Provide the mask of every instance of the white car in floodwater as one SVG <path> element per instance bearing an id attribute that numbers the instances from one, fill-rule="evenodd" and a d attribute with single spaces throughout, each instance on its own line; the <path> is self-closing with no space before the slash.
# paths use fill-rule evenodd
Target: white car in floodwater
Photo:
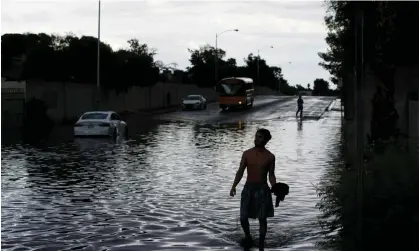
<path id="1" fill-rule="evenodd" d="M 188 109 L 193 110 L 197 109 L 204 110 L 206 109 L 207 103 L 206 99 L 201 95 L 188 95 L 187 97 L 182 100 L 182 105 L 181 103 L 182 110 L 186 110 Z"/>
<path id="2" fill-rule="evenodd" d="M 115 112 L 111 111 L 93 111 L 84 113 L 74 125 L 74 137 L 89 136 L 111 136 L 115 138 L 119 135 L 123 135 L 126 137 L 128 133 L 128 128 L 126 122 L 121 119 L 119 115 Z"/>

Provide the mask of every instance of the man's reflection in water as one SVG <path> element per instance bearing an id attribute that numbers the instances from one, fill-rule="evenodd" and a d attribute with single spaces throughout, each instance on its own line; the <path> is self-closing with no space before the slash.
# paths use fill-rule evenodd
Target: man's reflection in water
<path id="1" fill-rule="evenodd" d="M 244 128 L 244 121 L 240 120 L 239 121 L 237 127 L 238 130 L 243 130 Z"/>
<path id="2" fill-rule="evenodd" d="M 297 120 L 298 127 L 297 130 L 300 131 L 301 131 L 303 127 L 302 118 L 298 119 Z"/>

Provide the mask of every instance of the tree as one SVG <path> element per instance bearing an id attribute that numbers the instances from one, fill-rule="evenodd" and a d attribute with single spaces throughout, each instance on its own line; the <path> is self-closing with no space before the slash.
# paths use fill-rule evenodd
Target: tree
<path id="1" fill-rule="evenodd" d="M 292 95 L 292 96 L 297 94 L 298 92 L 296 87 L 292 86 L 290 86 L 287 80 L 282 78 L 279 80 L 280 84 L 280 92 L 285 95 Z"/>
<path id="2" fill-rule="evenodd" d="M 215 48 L 209 45 L 205 45 L 196 50 L 188 50 L 191 54 L 190 61 L 192 66 L 187 70 L 192 77 L 192 81 L 200 86 L 211 87 L 215 86 L 214 79 L 215 75 Z M 218 49 L 217 65 L 218 67 L 218 78 L 221 79 L 228 77 L 248 77 L 253 79 L 257 85 L 257 62 L 258 58 L 252 54 L 249 54 L 248 57 L 244 59 L 246 65 L 238 67 L 236 60 L 232 58 L 224 59 L 226 52 L 221 49 Z M 264 59 L 259 59 L 260 85 L 269 87 L 273 89 L 278 89 L 278 82 L 283 76 L 279 67 L 269 67 Z"/>
<path id="3" fill-rule="evenodd" d="M 297 83 L 296 88 L 298 92 L 303 91 L 304 91 L 308 90 L 301 85 L 298 84 Z"/>
<path id="4" fill-rule="evenodd" d="M 188 70 L 188 72 L 191 76 L 193 82 L 199 86 L 206 87 L 211 87 L 215 86 L 215 68 L 216 52 L 215 48 L 209 45 L 205 45 L 196 50 L 188 49 L 191 54 L 190 59 L 191 66 Z M 238 74 L 236 60 L 232 58 L 226 60 L 222 59 L 226 56 L 226 52 L 218 47 L 217 55 L 218 79 L 220 79 Z"/>
<path id="5" fill-rule="evenodd" d="M 268 66 L 264 59 L 249 54 L 245 60 L 245 65 L 239 66 L 234 58 L 226 58 L 226 51 L 206 45 L 194 50 L 188 50 L 191 54 L 189 60 L 191 64 L 185 71 L 178 69 L 175 63 L 168 64 L 153 60 L 157 52 L 146 44 L 141 44 L 138 39 L 133 38 L 127 41 L 128 47 L 115 51 L 107 44 L 100 42 L 100 85 L 105 90 L 113 89 L 117 92 L 127 91 L 131 86 L 150 86 L 158 81 L 171 82 L 193 83 L 203 87 L 213 87 L 215 83 L 215 66 L 217 61 L 218 78 L 235 77 L 248 77 L 257 80 L 257 65 L 259 60 L 260 85 L 276 89 L 280 88 L 283 93 L 295 93 L 295 88 L 289 86 L 283 76 L 281 68 Z M 95 85 L 97 81 L 97 45 L 98 41 L 95 37 L 87 36 L 78 37 L 70 33 L 63 36 L 58 35 L 36 34 L 27 33 L 25 34 L 3 34 L 2 39 L 2 74 L 8 78 L 41 79 L 48 81 L 68 81 Z M 16 58 L 24 58 L 20 62 L 19 67 L 15 64 Z M 12 71 L 17 67 L 22 71 Z"/>
<path id="6" fill-rule="evenodd" d="M 269 66 L 263 58 L 256 56 L 251 53 L 248 57 L 244 59 L 246 65 L 242 69 L 242 75 L 253 79 L 256 85 L 264 86 L 273 89 L 278 89 L 278 83 L 283 79 L 282 70 L 280 67 L 273 67 Z M 257 75 L 258 63 L 259 65 L 259 77 L 260 83 L 257 82 Z"/>
<path id="7" fill-rule="evenodd" d="M 364 50 L 364 60 L 367 71 L 379 80 L 374 83 L 375 96 L 372 108 L 374 114 L 383 114 L 372 117 L 372 125 L 379 125 L 381 118 L 394 111 L 394 104 L 391 105 L 395 87 L 394 78 L 397 67 L 404 67 L 419 64 L 419 36 L 412 36 L 412 31 L 419 29 L 419 2 L 402 2 L 398 1 L 388 2 L 373 1 L 367 2 L 343 1 L 327 1 L 327 14 L 325 20 L 328 31 L 326 41 L 329 46 L 328 52 L 319 53 L 321 60 L 320 65 L 330 72 L 332 76 L 332 81 L 335 85 L 338 78 L 346 78 L 353 74 L 355 49 L 354 33 L 356 9 L 362 8 L 364 12 L 364 34 L 363 38 Z M 351 89 L 351 81 L 344 81 L 342 89 L 344 104 Z M 377 126 L 372 126 L 371 134 L 376 135 Z M 375 138 L 386 137 L 390 135 L 382 135 Z"/>
<path id="8" fill-rule="evenodd" d="M 328 31 L 326 41 L 329 47 L 327 52 L 319 53 L 321 60 L 320 65 L 330 72 L 332 76 L 332 82 L 336 84 L 339 78 L 346 78 L 354 73 L 355 41 L 353 37 L 354 33 L 356 9 L 362 8 L 364 12 L 364 33 L 363 37 L 364 53 L 364 62 L 369 74 L 380 80 L 374 82 L 375 93 L 366 99 L 372 100 L 372 115 L 370 136 L 372 140 L 387 138 L 395 133 L 395 120 L 397 116 L 392 100 L 395 87 L 394 77 L 397 68 L 415 65 L 419 63 L 419 36 L 412 36 L 419 28 L 419 2 L 381 1 L 357 2 L 353 1 L 326 1 L 327 13 L 325 20 Z M 367 215 L 377 215 L 377 209 L 373 207 L 364 211 L 364 216 L 370 220 L 365 221 L 362 246 L 364 250 L 377 249 L 389 249 L 400 248 L 400 243 L 410 247 L 418 244 L 414 237 L 417 233 L 417 224 L 410 228 L 402 227 L 404 221 L 415 222 L 405 217 L 411 211 L 415 211 L 413 207 L 404 210 L 397 202 L 397 210 L 392 210 L 384 206 L 387 213 L 384 225 L 380 226 Z M 335 204 L 336 198 L 330 203 L 338 206 L 331 211 L 327 211 L 332 207 L 324 204 L 325 217 L 337 220 L 328 225 L 333 232 L 339 229 L 338 236 L 333 237 L 334 244 L 338 244 L 342 250 L 352 250 L 354 241 L 353 237 L 357 235 L 357 229 L 351 220 L 354 211 L 348 210 L 348 198 Z M 343 87 L 345 108 L 346 110 L 346 96 L 353 88 L 352 81 L 343 81 Z M 381 192 L 378 201 L 385 201 L 385 195 Z M 386 233 L 378 231 L 386 226 L 390 230 Z M 397 228 L 401 230 L 397 234 L 390 231 Z M 398 201 L 409 201 L 412 199 L 402 198 Z M 375 199 L 371 195 L 368 199 Z M 385 128 L 391 126 L 390 130 Z M 372 176 L 377 176 L 375 172 Z"/>
<path id="9" fill-rule="evenodd" d="M 329 87 L 329 82 L 323 79 L 315 79 L 313 83 L 313 95 L 320 96 L 325 96 L 329 95 L 330 90 Z"/>
<path id="10" fill-rule="evenodd" d="M 78 37 L 72 34 L 68 34 L 64 36 L 54 35 L 24 33 L 26 34 L 4 34 L 2 37 L 2 74 L 8 78 L 14 67 L 13 62 L 15 58 L 27 58 L 23 63 L 21 76 L 18 78 L 29 79 L 42 79 L 48 81 L 68 81 L 89 84 L 96 84 L 97 78 L 97 39 L 94 37 L 86 36 Z M 113 89 L 117 91 L 126 91 L 131 85 L 148 86 L 157 82 L 159 78 L 159 69 L 154 61 L 155 49 L 149 49 L 146 44 L 140 44 L 136 38 L 128 40 L 129 48 L 114 52 L 110 46 L 102 42 L 100 44 L 100 80 L 101 86 L 105 89 Z"/>

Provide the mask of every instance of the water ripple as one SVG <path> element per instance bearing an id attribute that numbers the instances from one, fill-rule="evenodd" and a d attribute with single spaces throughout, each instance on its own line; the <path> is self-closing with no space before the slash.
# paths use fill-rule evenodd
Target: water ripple
<path id="1" fill-rule="evenodd" d="M 315 187 L 326 168 L 332 168 L 337 157 L 340 141 L 340 118 L 329 118 L 318 121 L 304 121 L 303 125 L 295 121 L 267 121 L 256 124 L 209 125 L 186 123 L 171 123 L 163 124 L 131 141 L 120 143 L 104 140 L 85 139 L 63 144 L 38 147 L 24 145 L 2 146 L 1 194 L 2 204 L 2 248 L 6 250 L 211 250 L 221 249 L 239 250 L 238 243 L 242 235 L 238 220 L 239 208 L 239 196 L 231 199 L 228 195 L 242 151 L 252 146 L 254 132 L 259 127 L 267 127 L 274 137 L 267 147 L 277 156 L 277 180 L 290 184 L 290 193 L 277 209 L 268 226 L 267 247 L 285 250 L 315 250 L 314 244 L 320 237 L 316 217 L 319 213 L 315 206 L 317 199 Z M 257 222 L 251 221 L 251 231 L 257 236 Z M 237 189 L 242 189 L 243 181 Z"/>

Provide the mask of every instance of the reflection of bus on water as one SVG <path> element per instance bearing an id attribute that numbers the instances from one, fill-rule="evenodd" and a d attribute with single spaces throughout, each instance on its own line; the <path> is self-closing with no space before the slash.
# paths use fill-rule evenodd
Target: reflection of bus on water
<path id="1" fill-rule="evenodd" d="M 219 99 L 220 108 L 224 110 L 228 108 L 241 107 L 245 108 L 253 106 L 254 99 L 254 95 L 253 80 L 250 78 L 246 78 L 241 77 L 237 78 L 227 78 L 223 79 L 218 83 L 219 91 L 220 98 Z"/>

